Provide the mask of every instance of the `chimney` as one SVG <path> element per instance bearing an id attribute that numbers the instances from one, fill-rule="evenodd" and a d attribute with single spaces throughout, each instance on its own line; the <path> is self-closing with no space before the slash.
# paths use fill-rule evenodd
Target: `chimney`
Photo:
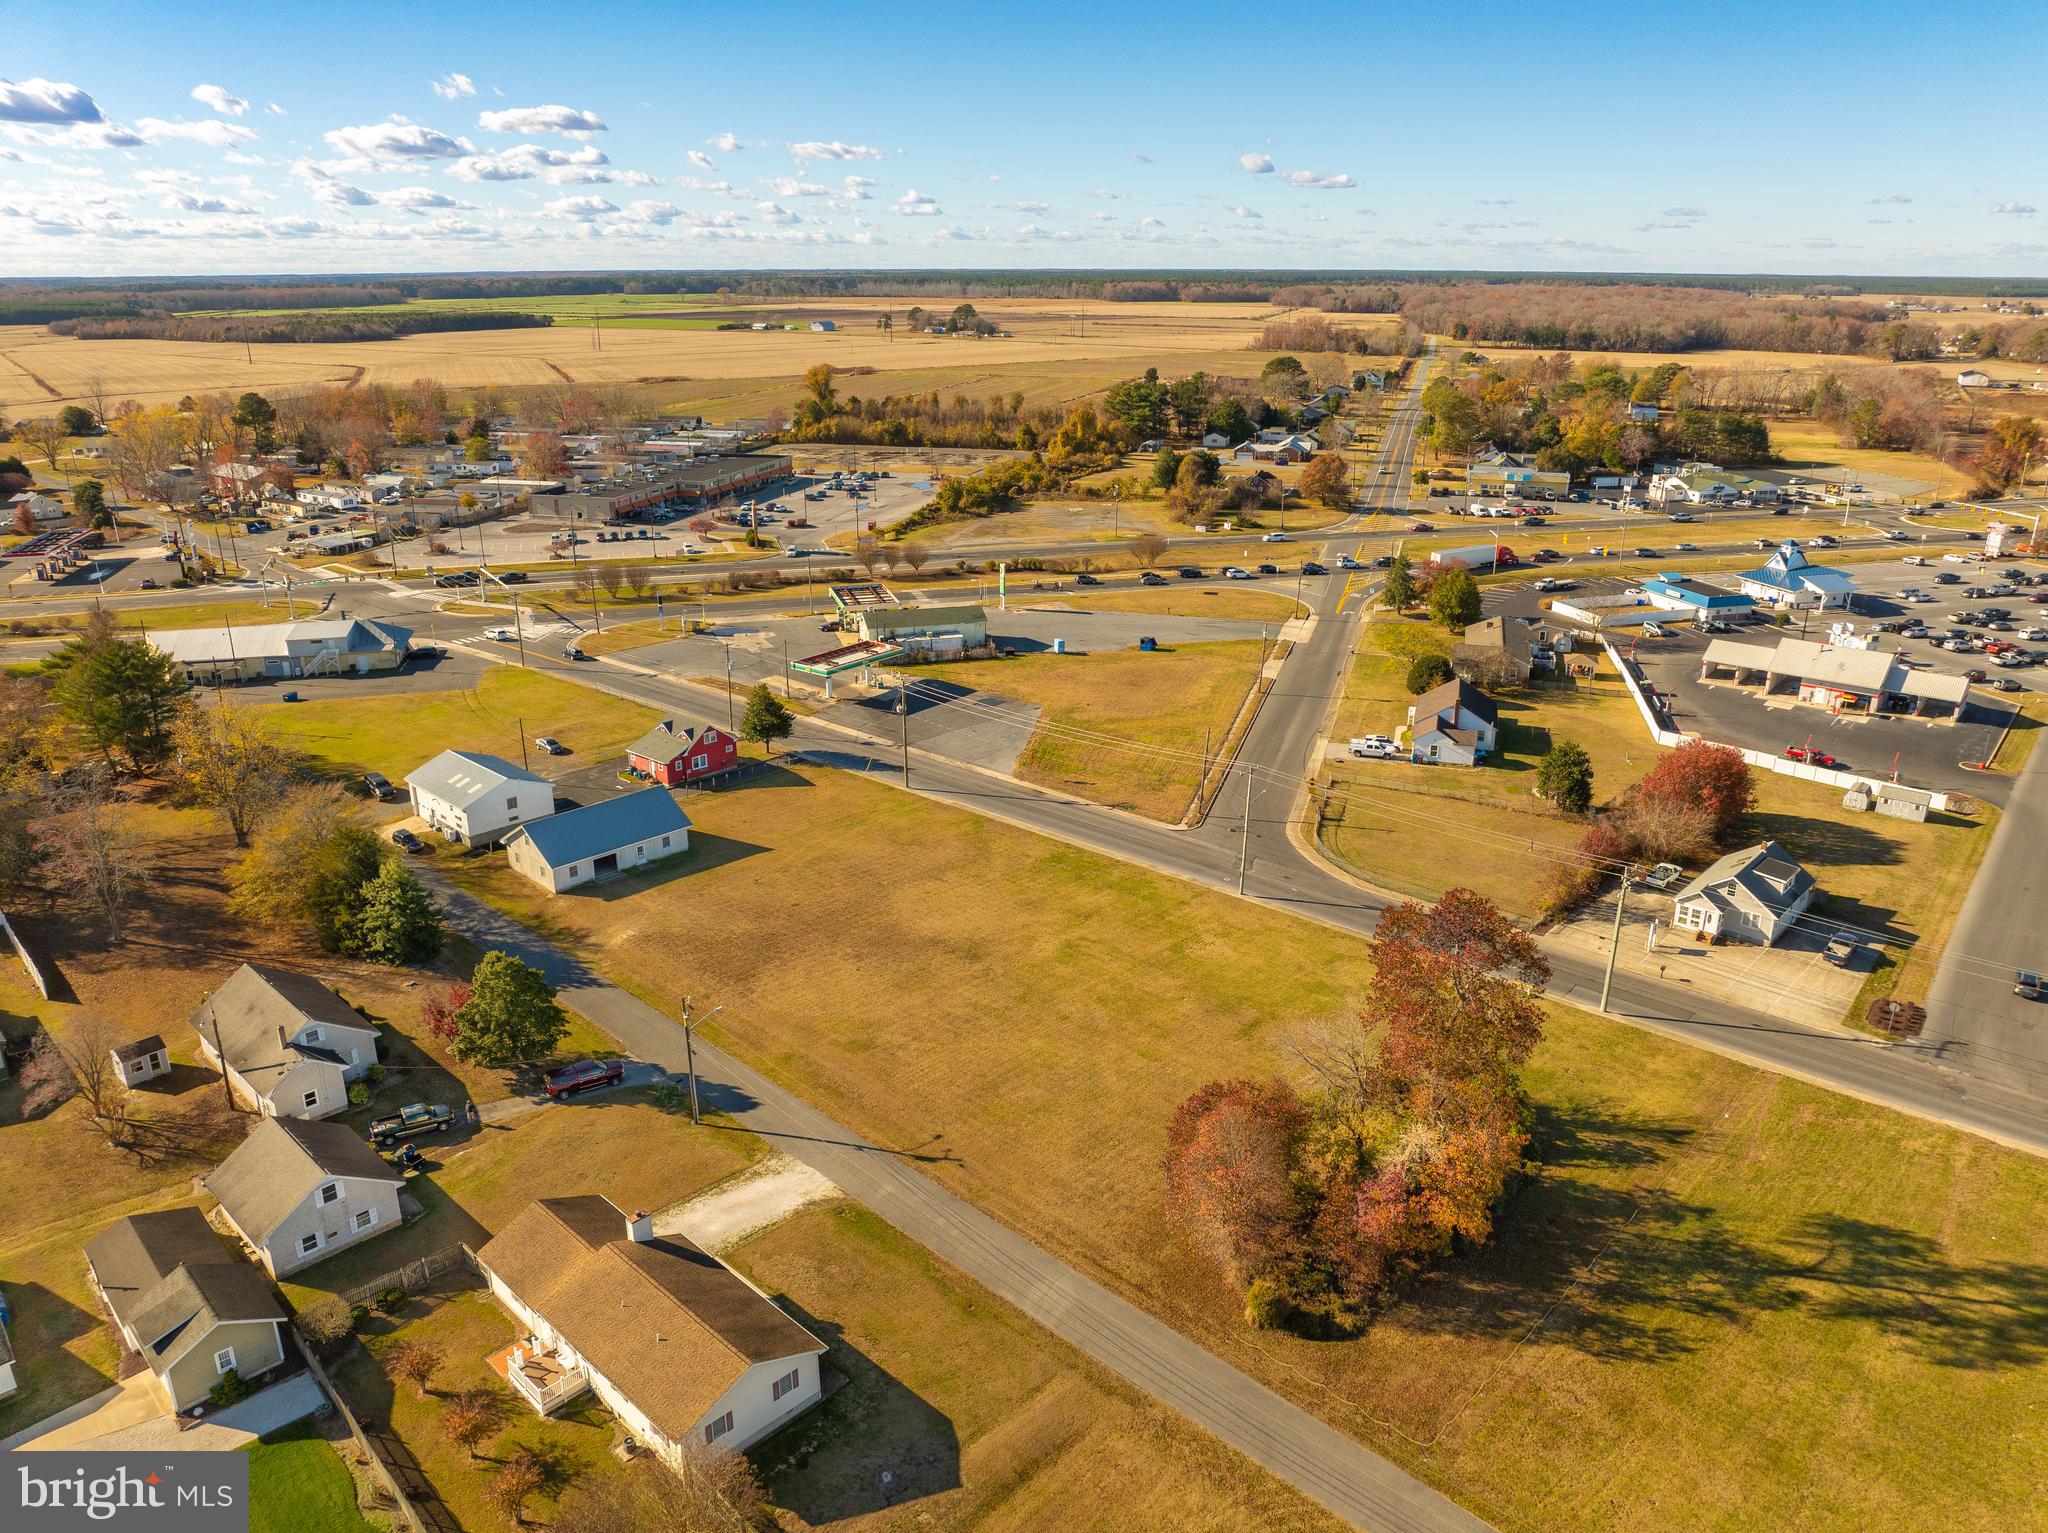
<path id="1" fill-rule="evenodd" d="M 627 1222 L 628 1238 L 637 1243 L 650 1243 L 654 1237 L 651 1214 L 644 1210 L 636 1210 Z"/>
<path id="2" fill-rule="evenodd" d="M 281 1023 L 277 1028 L 278 1040 L 281 1049 L 289 1046 L 289 1042 L 287 1031 Z"/>

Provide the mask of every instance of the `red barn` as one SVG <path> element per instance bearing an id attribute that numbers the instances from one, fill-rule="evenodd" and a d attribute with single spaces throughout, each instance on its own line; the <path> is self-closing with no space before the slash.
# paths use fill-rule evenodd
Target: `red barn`
<path id="1" fill-rule="evenodd" d="M 664 786 L 674 787 L 730 769 L 739 762 L 738 740 L 713 726 L 686 724 L 674 719 L 664 719 L 629 749 L 629 767 Z"/>

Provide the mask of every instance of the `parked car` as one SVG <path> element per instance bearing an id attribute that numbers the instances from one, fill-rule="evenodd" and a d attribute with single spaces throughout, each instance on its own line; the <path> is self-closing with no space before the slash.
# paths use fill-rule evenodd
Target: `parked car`
<path id="1" fill-rule="evenodd" d="M 2038 1001 L 2048 998 L 2048 981 L 2044 981 L 2041 976 L 2031 971 L 2021 970 L 2016 973 L 2014 993 L 2022 998 Z"/>
<path id="2" fill-rule="evenodd" d="M 1657 864 L 1644 878 L 1643 882 L 1646 887 L 1658 890 L 1665 890 L 1685 877 L 1683 868 L 1673 863 L 1666 862 Z"/>
<path id="3" fill-rule="evenodd" d="M 153 577 L 144 577 L 139 583 L 139 589 L 148 590 L 154 590 L 159 588 L 159 582 Z"/>
<path id="4" fill-rule="evenodd" d="M 2018 692 L 2024 690 L 2022 684 L 2014 678 L 2007 676 L 2000 676 L 1989 684 L 1996 690 L 2003 692 Z"/>
<path id="5" fill-rule="evenodd" d="M 552 1099 L 561 1099 L 573 1096 L 587 1090 L 619 1084 L 623 1078 L 623 1064 L 620 1059 L 584 1059 L 550 1072 L 545 1078 L 545 1092 Z"/>
<path id="6" fill-rule="evenodd" d="M 566 748 L 554 737 L 543 735 L 536 738 L 534 742 L 536 748 L 549 755 L 557 755 L 566 754 Z"/>
<path id="7" fill-rule="evenodd" d="M 1973 668 L 1963 671 L 1964 678 L 1974 684 L 1984 682 L 1987 678 L 1987 673 L 1981 669 Z"/>
<path id="8" fill-rule="evenodd" d="M 370 771 L 363 774 L 361 781 L 368 795 L 377 801 L 388 801 L 400 796 L 400 791 L 383 773 Z"/>
<path id="9" fill-rule="evenodd" d="M 410 830 L 402 826 L 394 829 L 391 834 L 391 841 L 409 855 L 421 855 L 430 850 L 426 843 Z"/>
<path id="10" fill-rule="evenodd" d="M 1832 965 L 1845 968 L 1852 965 L 1858 950 L 1858 942 L 1845 931 L 1837 930 L 1826 941 L 1823 951 L 1824 960 Z"/>
<path id="11" fill-rule="evenodd" d="M 454 1112 L 448 1105 L 437 1103 L 413 1103 L 404 1105 L 395 1113 L 373 1120 L 369 1130 L 370 1139 L 375 1145 L 384 1146 L 395 1140 L 406 1139 L 419 1135 L 443 1132 L 454 1122 Z"/>
<path id="12" fill-rule="evenodd" d="M 1398 755 L 1398 748 L 1392 738 L 1383 734 L 1374 734 L 1365 737 L 1353 738 L 1348 742 L 1347 751 L 1352 757 L 1362 759 L 1389 759 Z"/>
<path id="13" fill-rule="evenodd" d="M 1784 753 L 1788 759 L 1822 767 L 1836 767 L 1840 764 L 1836 758 L 1823 750 L 1801 746 L 1790 746 Z"/>
<path id="14" fill-rule="evenodd" d="M 1661 623 L 1653 620 L 1642 623 L 1642 631 L 1645 635 L 1660 638 L 1669 636 L 1670 630 Z"/>

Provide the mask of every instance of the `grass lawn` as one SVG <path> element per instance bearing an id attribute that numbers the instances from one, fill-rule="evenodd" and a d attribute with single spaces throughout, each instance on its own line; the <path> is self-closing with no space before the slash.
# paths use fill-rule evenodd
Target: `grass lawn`
<path id="1" fill-rule="evenodd" d="M 960 662 L 908 668 L 913 675 L 1041 705 L 1040 724 L 1016 764 L 1019 777 L 1170 822 L 1180 820 L 1193 800 L 1201 770 L 1205 731 L 1213 754 L 1220 752 L 1258 671 L 1262 645 L 1256 639 L 1162 646 L 1152 653 L 1131 649 L 1066 656 L 1043 652 L 1000 660 Z M 1067 730 L 1091 731 L 1137 743 L 1135 747 L 1072 736 Z"/>
<path id="2" fill-rule="evenodd" d="M 2048 1232 L 2038 1220 L 2048 1164 L 1561 1007 L 1527 1073 L 1544 1171 L 1507 1208 L 1494 1246 L 1421 1287 L 1358 1341 L 1336 1344 L 1245 1332 L 1234 1300 L 1165 1218 L 1158 1169 L 1169 1114 L 1204 1079 L 1286 1069 L 1285 1039 L 1294 1025 L 1355 1010 L 1364 944 L 1326 929 L 844 775 L 789 775 L 705 801 L 691 852 L 669 873 L 554 902 L 485 868 L 474 886 L 517 913 L 538 911 L 559 938 L 643 994 L 697 993 L 725 1006 L 719 1038 L 879 1144 L 941 1152 L 930 1173 L 1314 1410 L 1412 1467 L 1504 1529 L 1935 1528 L 2024 1524 L 2048 1465 L 2048 1437 L 2014 1430 L 2048 1373 Z M 769 969 L 757 960 L 760 931 L 803 931 L 806 963 Z M 869 877 L 877 848 L 888 848 L 892 877 Z M 862 890 L 861 920 L 845 919 L 851 888 Z"/>
<path id="3" fill-rule="evenodd" d="M 1773 450 L 1782 458 L 1782 467 L 1812 477 L 1849 482 L 1880 482 L 1875 487 L 1892 488 L 1910 495 L 1957 496 L 1967 494 L 1976 481 L 1972 475 L 1931 455 L 1840 446 L 1834 432 L 1814 422 L 1773 420 L 1769 427 Z"/>
<path id="4" fill-rule="evenodd" d="M 268 718 L 280 739 L 338 777 L 375 769 L 398 781 L 440 748 L 494 753 L 516 762 L 522 758 L 522 742 L 547 733 L 571 747 L 568 756 L 534 758 L 535 769 L 545 775 L 552 766 L 567 771 L 618 755 L 659 718 L 657 711 L 530 669 L 501 664 L 484 670 L 475 689 L 459 692 L 414 692 L 320 701 L 317 705 L 262 704 L 251 710 Z"/>
<path id="5" fill-rule="evenodd" d="M 1334 1533 L 1344 1525 L 1231 1450 L 1115 1378 L 857 1204 L 844 1203 L 802 1212 L 748 1241 L 730 1259 L 759 1286 L 782 1299 L 830 1348 L 828 1361 L 849 1379 L 822 1405 L 751 1452 L 775 1502 L 796 1526 L 859 1530 L 931 1526 L 956 1531 L 1049 1528 L 1076 1530 L 1176 1529 L 1194 1533 Z M 896 1479 L 885 1502 L 876 1479 L 885 1467 Z"/>
<path id="6" fill-rule="evenodd" d="M 304 1421 L 267 1435 L 244 1450 L 250 1458 L 250 1533 L 379 1533 L 378 1526 L 365 1519 L 358 1508 L 354 1478 L 334 1447 Z"/>
<path id="7" fill-rule="evenodd" d="M 1304 608 L 1292 598 L 1272 591 L 1168 586 L 1105 591 L 1081 589 L 1053 599 L 1064 605 L 1087 611 L 1127 611 L 1272 623 L 1277 625 L 1302 614 Z"/>
<path id="8" fill-rule="evenodd" d="M 267 607 L 258 602 L 228 601 L 179 605 L 136 606 L 125 602 L 111 602 L 105 607 L 119 630 L 156 632 L 233 623 L 238 629 L 311 617 L 319 611 L 319 600 L 293 597 L 287 610 L 287 599 L 279 594 Z M 91 615 L 82 612 L 12 619 L 10 624 L 18 631 L 42 630 L 52 632 L 82 629 Z"/>

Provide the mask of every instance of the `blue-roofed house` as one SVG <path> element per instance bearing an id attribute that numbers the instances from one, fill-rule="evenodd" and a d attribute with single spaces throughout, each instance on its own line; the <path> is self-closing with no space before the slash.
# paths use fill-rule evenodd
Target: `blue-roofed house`
<path id="1" fill-rule="evenodd" d="M 1746 615 L 1754 607 L 1754 599 L 1748 595 L 1721 589 L 1675 571 L 1667 570 L 1642 583 L 1642 589 L 1653 606 L 1695 617 L 1732 618 Z"/>
<path id="2" fill-rule="evenodd" d="M 1797 544 L 1789 541 L 1781 545 L 1763 567 L 1736 576 L 1742 594 L 1762 605 L 1828 608 L 1846 606 L 1855 593 L 1854 578 L 1845 571 L 1811 564 Z"/>
<path id="3" fill-rule="evenodd" d="M 512 867 L 552 893 L 628 872 L 687 850 L 690 820 L 667 789 L 656 786 L 526 823 L 507 836 L 504 843 Z"/>

